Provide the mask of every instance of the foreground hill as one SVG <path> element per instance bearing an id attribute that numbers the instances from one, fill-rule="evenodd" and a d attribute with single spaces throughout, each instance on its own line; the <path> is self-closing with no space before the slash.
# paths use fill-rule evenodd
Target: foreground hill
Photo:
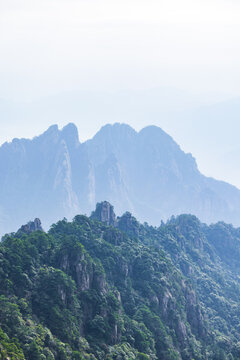
<path id="1" fill-rule="evenodd" d="M 64 217 L 71 218 L 78 213 L 84 213 L 89 214 L 98 201 L 109 200 L 120 214 L 128 209 L 140 220 L 159 225 L 162 219 L 166 220 L 173 214 L 190 213 L 196 215 L 203 221 L 209 223 L 221 220 L 240 226 L 240 190 L 226 183 L 205 177 L 199 172 L 194 158 L 189 154 L 184 153 L 171 137 L 158 127 L 150 126 L 143 129 L 138 133 L 126 124 L 105 125 L 90 141 L 80 144 L 77 130 L 74 124 L 70 124 L 61 130 L 56 126 L 52 126 L 43 134 L 31 140 L 21 139 L 15 139 L 10 143 L 5 143 L 0 149 L 0 234 L 12 231 L 33 217 L 40 217 L 46 227 L 56 220 Z"/>
<path id="2" fill-rule="evenodd" d="M 39 220 L 22 227 L 17 233 L 5 236 L 0 244 L 0 359 L 60 359 L 92 359 L 125 360 L 129 359 L 148 360 L 204 360 L 236 360 L 240 358 L 240 261 L 240 230 L 224 223 L 208 226 L 203 224 L 194 216 L 182 215 L 157 228 L 139 223 L 129 212 L 117 219 L 110 204 L 106 202 L 99 204 L 90 218 L 78 214 L 71 223 L 64 220 L 52 226 L 48 233 L 42 232 Z"/>

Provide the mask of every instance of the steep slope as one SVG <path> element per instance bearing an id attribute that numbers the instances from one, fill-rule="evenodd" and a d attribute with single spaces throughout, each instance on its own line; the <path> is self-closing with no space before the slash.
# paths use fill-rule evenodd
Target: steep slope
<path id="1" fill-rule="evenodd" d="M 196 215 L 203 221 L 208 223 L 223 220 L 236 225 L 240 224 L 240 190 L 226 183 L 205 177 L 199 172 L 194 158 L 189 154 L 184 153 L 171 137 L 159 128 L 154 126 L 150 126 L 143 129 L 138 133 L 129 126 L 124 124 L 106 125 L 91 139 L 81 144 L 78 139 L 78 133 L 75 125 L 70 124 L 60 131 L 56 125 L 49 128 L 44 134 L 31 140 L 21 139 L 15 139 L 10 143 L 5 143 L 0 149 L 0 220 L 1 234 L 12 231 L 33 217 L 40 217 L 46 228 L 57 219 L 65 217 L 71 218 L 79 212 L 89 214 L 92 208 L 99 202 L 105 199 L 111 202 L 118 212 L 130 211 L 142 221 L 147 221 L 153 224 L 160 224 L 161 220 L 165 220 L 174 214 L 189 213 Z"/>
<path id="2" fill-rule="evenodd" d="M 78 212 L 78 199 L 72 188 L 72 175 L 71 162 L 79 143 L 76 126 L 70 124 L 60 132 L 56 125 L 49 128 L 44 134 L 31 140 L 21 139 L 15 139 L 10 143 L 5 143 L 0 149 L 0 204 L 2 216 L 0 220 L 1 231 L 11 231 L 13 224 L 18 226 L 23 223 L 28 221 L 33 216 L 37 217 L 41 216 L 44 224 L 49 224 L 58 218 L 61 218 L 66 215 L 71 217 Z"/>
<path id="3" fill-rule="evenodd" d="M 194 216 L 182 215 L 157 228 L 140 223 L 128 212 L 117 219 L 108 201 L 98 205 L 91 219 L 81 215 L 76 216 L 72 222 L 61 221 L 52 226 L 48 234 L 34 229 L 41 225 L 39 220 L 22 227 L 17 233 L 5 237 L 0 244 L 0 359 L 51 359 L 68 360 L 73 359 L 124 360 L 128 359 L 147 360 L 238 360 L 240 355 L 239 341 L 240 277 L 240 230 L 223 223 L 209 226 L 203 224 Z M 114 219 L 112 227 L 108 225 Z"/>
<path id="4" fill-rule="evenodd" d="M 106 199 L 113 203 L 119 213 L 129 209 L 141 220 L 156 224 L 160 224 L 160 218 L 165 220 L 173 214 L 190 213 L 197 215 L 200 219 L 208 223 L 220 220 L 239 224 L 240 204 L 240 191 L 229 184 L 205 177 L 199 172 L 194 158 L 189 154 L 185 154 L 169 135 L 156 126 L 150 126 L 137 133 L 125 125 L 116 124 L 112 126 L 107 125 L 91 140 L 86 143 L 88 153 L 96 173 L 95 200 L 100 201 Z M 107 190 L 98 189 L 98 183 L 105 184 Z"/>

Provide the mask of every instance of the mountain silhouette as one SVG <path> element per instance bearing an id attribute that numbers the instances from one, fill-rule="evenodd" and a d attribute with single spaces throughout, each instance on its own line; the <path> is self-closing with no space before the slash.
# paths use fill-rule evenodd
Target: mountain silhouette
<path id="1" fill-rule="evenodd" d="M 71 218 L 79 213 L 89 214 L 97 203 L 105 200 L 113 204 L 118 214 L 128 210 L 141 221 L 147 221 L 151 224 L 158 225 L 172 216 L 184 213 L 190 213 L 200 218 L 202 222 L 210 223 L 222 220 L 235 225 L 240 225 L 240 190 L 229 184 L 206 177 L 199 172 L 195 159 L 190 154 L 186 154 L 173 139 L 160 128 L 155 126 L 148 126 L 137 132 L 126 124 L 105 125 L 93 138 L 80 144 L 77 127 L 71 123 L 61 129 L 55 124 L 42 134 L 32 139 L 14 139 L 9 143 L 4 143 L 0 148 L 0 230 L 1 234 L 14 231 L 22 224 L 33 218 L 41 218 L 44 228 L 48 227 L 53 222 L 64 217 Z"/>

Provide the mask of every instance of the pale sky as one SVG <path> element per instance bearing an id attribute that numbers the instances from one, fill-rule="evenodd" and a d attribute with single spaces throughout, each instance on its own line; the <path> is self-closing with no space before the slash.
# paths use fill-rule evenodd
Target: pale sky
<path id="1" fill-rule="evenodd" d="M 240 99 L 240 1 L 236 0 L 96 0 L 0 0 L 0 144 L 15 137 L 31 137 L 40 133 L 50 125 L 57 122 L 61 126 L 73 120 L 78 126 L 81 140 L 89 139 L 104 123 L 118 121 L 128 123 L 137 129 L 152 124 L 160 126 L 177 140 L 185 151 L 192 152 L 204 173 L 230 182 L 240 187 L 240 172 L 238 162 L 240 155 L 237 135 L 240 131 L 240 107 L 223 101 L 229 99 Z M 72 93 L 75 100 L 68 100 Z M 213 106 L 214 110 L 209 110 L 208 106 Z M 65 93 L 68 98 L 65 102 Z"/>
<path id="2" fill-rule="evenodd" d="M 230 0 L 122 0 L 0 0 L 0 97 L 30 98 L 66 90 L 141 88 L 168 86 L 195 91 L 219 92 L 240 95 L 240 1 Z"/>

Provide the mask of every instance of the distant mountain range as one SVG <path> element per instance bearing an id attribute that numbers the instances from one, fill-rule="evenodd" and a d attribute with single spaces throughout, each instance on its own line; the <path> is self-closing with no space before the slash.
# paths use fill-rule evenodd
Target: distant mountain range
<path id="1" fill-rule="evenodd" d="M 0 234 L 15 231 L 20 225 L 35 217 L 40 217 L 45 228 L 58 219 L 65 217 L 70 218 L 79 213 L 89 214 L 98 202 L 106 200 L 112 203 L 119 214 L 127 210 L 133 213 L 141 221 L 147 221 L 151 224 L 158 225 L 173 215 L 188 213 L 196 215 L 203 221 L 209 223 L 221 220 L 240 226 L 240 190 L 229 184 L 203 176 L 199 171 L 195 160 L 191 154 L 184 153 L 172 138 L 160 128 L 155 126 L 149 126 L 137 132 L 128 125 L 118 123 L 113 125 L 106 125 L 90 140 L 80 144 L 77 129 L 74 124 L 70 124 L 60 130 L 57 125 L 53 125 L 41 135 L 30 140 L 26 139 L 15 139 L 10 143 L 3 144 L 0 148 Z"/>

